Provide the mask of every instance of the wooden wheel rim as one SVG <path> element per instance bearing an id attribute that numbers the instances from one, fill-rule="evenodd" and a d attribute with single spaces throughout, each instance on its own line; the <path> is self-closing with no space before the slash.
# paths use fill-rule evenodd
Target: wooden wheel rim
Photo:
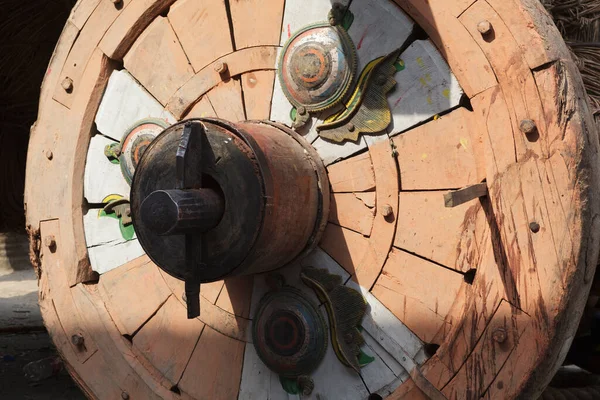
<path id="1" fill-rule="evenodd" d="M 364 287 L 414 331 L 419 331 L 410 317 L 391 305 L 409 296 L 389 297 L 383 277 L 393 276 L 396 266 L 424 256 L 411 250 L 400 221 L 422 226 L 418 214 L 405 215 L 402 204 L 419 203 L 415 193 L 456 189 L 486 179 L 490 199 L 468 204 L 472 233 L 464 237 L 461 229 L 453 242 L 468 252 L 460 265 L 437 260 L 441 282 L 447 271 L 452 274 L 451 305 L 447 299 L 442 327 L 427 339 L 441 347 L 421 366 L 424 376 L 449 398 L 485 395 L 490 398 L 533 397 L 542 389 L 564 357 L 575 332 L 598 258 L 598 183 L 597 134 L 590 118 L 581 82 L 563 41 L 536 0 L 430 1 L 428 5 L 416 1 L 396 0 L 397 4 L 427 32 L 448 63 L 474 111 L 463 107 L 409 131 L 431 136 L 445 127 L 469 124 L 478 135 L 470 138 L 473 148 L 468 178 L 460 176 L 446 186 L 432 179 L 430 186 L 407 166 L 423 161 L 422 154 L 407 152 L 420 146 L 407 135 L 392 136 L 393 150 L 388 141 L 362 140 L 359 145 L 343 145 L 345 153 L 327 153 L 328 143 L 318 138 L 312 143 L 329 165 L 334 200 L 343 204 L 342 194 L 365 194 L 374 189 L 377 206 L 367 242 L 352 234 L 362 228 L 344 229 L 340 220 L 328 226 L 320 246 Z M 91 398 L 117 398 L 123 393 L 140 398 L 202 396 L 191 382 L 171 392 L 171 376 L 149 361 L 143 345 L 132 345 L 140 327 L 151 317 L 167 318 L 168 310 L 181 310 L 181 286 L 153 268 L 145 258 L 138 258 L 100 278 L 91 270 L 83 226 L 85 159 L 99 106 L 111 73 L 123 59 L 126 68 L 142 82 L 134 54 L 151 34 L 149 28 L 168 32 L 167 18 L 182 18 L 185 2 L 125 0 L 120 8 L 108 1 L 80 0 L 67 23 L 50 64 L 41 92 L 39 116 L 31 135 L 26 186 L 27 224 L 32 241 L 32 257 L 40 275 L 40 302 L 47 327 L 76 380 Z M 260 81 L 259 92 L 246 92 L 242 118 L 289 118 L 289 108 L 281 112 L 256 100 L 273 87 L 274 73 L 281 30 L 296 29 L 282 3 L 274 2 L 268 17 L 279 22 L 252 36 L 244 26 L 233 30 L 237 47 L 213 46 L 192 57 L 193 40 L 176 35 L 187 52 L 178 52 L 188 66 L 167 77 L 170 89 L 142 81 L 175 120 L 213 108 L 224 99 L 211 99 L 211 90 L 226 85 L 214 66 L 226 62 L 229 76 L 240 76 L 242 84 Z M 226 337 L 228 354 L 221 355 L 242 365 L 248 336 L 249 310 L 236 316 L 227 292 L 235 287 L 252 292 L 252 284 L 241 280 L 215 290 L 214 300 L 203 299 L 204 318 L 193 327 L 205 338 Z M 128 286 L 127 270 L 143 270 L 142 279 L 161 295 L 133 318 L 114 317 L 119 286 Z M 351 179 L 352 187 L 344 187 L 342 163 L 363 163 L 372 173 L 366 180 Z M 413 398 L 421 392 L 410 379 L 395 388 L 375 388 L 386 396 Z M 352 247 L 365 246 L 358 262 L 336 252 L 336 243 L 348 243 L 356 237 Z M 535 120 L 540 136 L 533 141 L 519 129 L 521 120 Z M 472 285 L 455 279 L 469 262 L 478 266 Z M 222 390 L 223 399 L 244 395 L 238 383 Z M 211 354 L 204 341 L 191 341 L 186 350 Z M 467 241 L 487 236 L 488 249 L 475 250 Z M 482 35 L 476 27 L 483 20 L 491 22 L 493 36 Z M 397 223 L 391 224 L 382 217 L 383 205 L 389 205 Z M 73 344 L 70 338 L 77 333 L 85 337 L 84 346 Z M 392 152 L 398 151 L 399 180 L 388 178 L 397 174 Z M 192 356 L 187 367 L 199 369 L 202 359 Z M 231 10 L 234 23 L 247 9 Z M 67 92 L 61 83 L 68 77 L 74 86 Z M 223 117 L 234 120 L 241 116 L 232 111 Z M 532 221 L 541 225 L 538 233 L 529 228 Z M 229 378 L 243 381 L 241 370 Z M 224 22 L 229 35 L 227 13 L 223 6 Z M 419 299 L 426 309 L 432 299 Z M 429 168 L 446 166 L 427 163 Z M 486 229 L 477 231 L 482 220 Z M 52 150 L 52 160 L 44 155 Z"/>

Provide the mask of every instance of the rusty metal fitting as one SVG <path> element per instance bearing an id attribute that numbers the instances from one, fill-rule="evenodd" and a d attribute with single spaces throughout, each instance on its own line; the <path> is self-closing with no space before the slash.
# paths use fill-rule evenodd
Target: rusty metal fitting
<path id="1" fill-rule="evenodd" d="M 530 229 L 533 233 L 535 233 L 539 232 L 540 228 L 540 227 L 539 223 L 535 222 L 531 222 L 529 225 Z"/>
<path id="2" fill-rule="evenodd" d="M 492 31 L 492 26 L 490 22 L 486 20 L 479 22 L 477 26 L 477 30 L 479 31 L 481 35 L 487 35 L 491 33 Z"/>
<path id="3" fill-rule="evenodd" d="M 66 77 L 62 80 L 61 84 L 62 88 L 67 92 L 69 93 L 72 92 L 73 88 L 73 81 L 71 78 L 67 77 Z"/>
<path id="4" fill-rule="evenodd" d="M 126 391 L 122 391 L 121 396 L 121 397 L 123 400 L 127 400 L 131 398 L 130 397 L 128 393 Z"/>
<path id="5" fill-rule="evenodd" d="M 525 119 L 520 122 L 519 128 L 524 134 L 529 135 L 533 134 L 537 131 L 537 127 L 534 121 L 530 119 Z"/>
<path id="6" fill-rule="evenodd" d="M 390 217 L 393 213 L 393 211 L 392 207 L 388 204 L 384 204 L 381 209 L 382 215 L 386 218 Z"/>
<path id="7" fill-rule="evenodd" d="M 227 73 L 228 71 L 228 67 L 227 63 L 223 62 L 217 62 L 215 65 L 214 69 L 219 75 L 223 75 Z"/>
<path id="8" fill-rule="evenodd" d="M 493 331 L 492 336 L 493 340 L 498 343 L 504 343 L 507 339 L 507 333 L 505 329 L 503 328 L 498 328 Z"/>
<path id="9" fill-rule="evenodd" d="M 48 160 L 52 160 L 53 158 L 53 152 L 49 150 L 47 150 L 45 155 Z"/>
<path id="10" fill-rule="evenodd" d="M 84 343 L 84 338 L 82 335 L 78 334 L 73 334 L 71 337 L 71 342 L 74 346 L 79 347 L 83 345 Z"/>
<path id="11" fill-rule="evenodd" d="M 52 249 L 56 247 L 56 241 L 54 236 L 53 235 L 49 235 L 44 238 L 44 244 L 47 248 Z"/>

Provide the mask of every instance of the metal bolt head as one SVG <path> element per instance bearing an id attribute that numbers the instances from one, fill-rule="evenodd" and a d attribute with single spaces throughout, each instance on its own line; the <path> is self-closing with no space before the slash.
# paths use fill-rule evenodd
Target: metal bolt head
<path id="1" fill-rule="evenodd" d="M 506 341 L 507 337 L 507 333 L 505 329 L 503 328 L 498 328 L 493 331 L 492 336 L 493 340 L 498 343 L 503 343 Z"/>
<path id="2" fill-rule="evenodd" d="M 46 153 L 46 157 L 48 160 L 52 160 L 53 158 L 53 152 L 49 150 L 47 150 Z"/>
<path id="3" fill-rule="evenodd" d="M 307 111 L 305 107 L 303 106 L 299 106 L 297 109 L 297 113 L 300 115 L 305 115 Z"/>
<path id="4" fill-rule="evenodd" d="M 337 23 L 337 21 L 335 17 L 331 16 L 330 18 L 329 16 L 329 24 L 333 26 L 335 26 Z"/>
<path id="5" fill-rule="evenodd" d="M 73 80 L 70 78 L 69 77 L 65 77 L 61 83 L 62 88 L 67 92 L 71 92 L 73 89 Z"/>
<path id="6" fill-rule="evenodd" d="M 78 347 L 83 345 L 84 343 L 84 338 L 82 335 L 78 334 L 75 334 L 71 336 L 71 341 L 73 345 Z"/>
<path id="7" fill-rule="evenodd" d="M 531 222 L 529 225 L 530 229 L 533 233 L 535 233 L 539 232 L 540 228 L 540 227 L 539 223 L 535 222 Z"/>
<path id="8" fill-rule="evenodd" d="M 56 243 L 55 238 L 53 235 L 49 235 L 44 238 L 44 245 L 49 248 L 53 248 L 56 247 Z"/>
<path id="9" fill-rule="evenodd" d="M 354 132 L 355 130 L 356 129 L 354 124 L 349 124 L 347 127 L 348 131 L 350 132 Z"/>
<path id="10" fill-rule="evenodd" d="M 388 204 L 384 204 L 382 207 L 381 211 L 383 216 L 387 218 L 393 214 L 393 210 L 391 206 Z"/>
<path id="11" fill-rule="evenodd" d="M 117 5 L 121 3 L 123 1 L 121 0 L 110 0 L 116 5 Z"/>
<path id="12" fill-rule="evenodd" d="M 228 70 L 228 66 L 227 63 L 221 62 L 217 62 L 215 65 L 214 70 L 221 75 L 225 74 Z"/>
<path id="13" fill-rule="evenodd" d="M 130 398 L 129 394 L 125 391 L 124 390 L 121 394 L 121 398 L 124 400 L 128 400 Z"/>
<path id="14" fill-rule="evenodd" d="M 478 23 L 477 28 L 481 35 L 486 35 L 492 32 L 492 26 L 490 22 L 486 20 L 485 20 Z"/>
<path id="15" fill-rule="evenodd" d="M 534 121 L 530 119 L 526 119 L 521 121 L 519 127 L 521 131 L 522 132 L 527 135 L 533 134 L 537 129 L 536 125 Z"/>

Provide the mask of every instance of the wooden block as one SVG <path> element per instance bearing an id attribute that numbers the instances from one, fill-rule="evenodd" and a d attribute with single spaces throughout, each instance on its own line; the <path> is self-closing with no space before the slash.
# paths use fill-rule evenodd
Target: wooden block
<path id="1" fill-rule="evenodd" d="M 342 143 L 336 143 L 330 142 L 319 137 L 312 144 L 321 157 L 325 166 L 327 166 L 336 162 L 347 158 L 367 148 L 367 145 L 364 138 L 360 137 L 358 142 L 346 141 Z"/>
<path id="2" fill-rule="evenodd" d="M 236 49 L 262 45 L 278 45 L 280 41 L 282 19 L 283 15 L 284 1 L 276 0 L 250 0 L 229 3 L 230 10 Z"/>
<path id="3" fill-rule="evenodd" d="M 216 304 L 220 308 L 233 314 L 245 318 L 250 318 L 250 309 L 254 276 L 245 276 L 233 277 L 225 279 L 225 283 L 218 297 Z"/>
<path id="4" fill-rule="evenodd" d="M 271 101 L 273 90 L 274 81 L 276 78 L 275 71 L 257 71 L 248 73 L 242 75 L 241 83 L 243 92 L 246 115 L 249 120 L 264 120 L 269 119 L 271 107 Z"/>
<path id="5" fill-rule="evenodd" d="M 463 92 L 458 82 L 439 52 L 431 42 L 427 41 L 415 41 L 400 57 L 405 68 L 395 74 L 394 78 L 398 83 L 395 89 L 388 95 L 388 100 L 392 113 L 392 123 L 387 130 L 392 134 L 402 132 L 419 123 L 433 117 L 438 114 L 458 106 Z"/>
<path id="6" fill-rule="evenodd" d="M 468 96 L 472 97 L 497 84 L 495 74 L 483 52 L 469 32 L 456 17 L 463 12 L 458 5 L 465 3 L 445 0 L 430 0 L 426 2 L 415 2 L 411 0 L 393 0 L 399 5 L 425 30 L 444 58 L 448 62 L 451 72 L 456 75 L 461 87 Z"/>
<path id="7" fill-rule="evenodd" d="M 548 156 L 547 130 L 544 121 L 544 117 L 539 92 L 532 73 L 524 57 L 523 51 L 516 42 L 512 32 L 492 7 L 487 2 L 477 1 L 460 18 L 461 23 L 470 31 L 486 55 L 496 75 L 507 104 L 513 129 L 513 140 L 518 161 L 529 157 L 531 152 L 539 156 Z M 519 128 L 521 121 L 528 119 L 535 121 L 537 125 L 539 138 L 528 138 Z M 490 39 L 484 38 L 477 30 L 477 25 L 482 19 L 490 22 L 493 28 L 494 37 Z"/>
<path id="8" fill-rule="evenodd" d="M 358 58 L 358 70 L 358 75 L 370 61 L 388 54 L 400 48 L 411 33 L 414 25 L 413 21 L 395 4 L 387 1 L 365 0 L 350 3 L 349 11 L 353 14 L 354 19 L 348 31 L 355 45 Z"/>
<path id="9" fill-rule="evenodd" d="M 108 272 L 102 275 L 98 287 L 101 295 L 112 318 L 122 334 L 133 335 L 160 307 L 168 298 L 170 291 L 161 276 L 158 267 L 151 262 L 148 257 L 144 256 L 132 261 L 122 267 Z"/>
<path id="10" fill-rule="evenodd" d="M 491 320 L 482 337 L 462 368 L 442 391 L 449 398 L 467 398 L 472 395 L 479 399 L 488 389 L 505 364 L 508 358 L 518 358 L 515 349 L 520 343 L 520 338 L 530 323 L 530 317 L 503 301 Z M 521 347 L 521 351 L 530 352 L 531 348 L 525 350 Z M 474 375 L 472 371 L 479 371 Z"/>
<path id="11" fill-rule="evenodd" d="M 471 117 L 468 110 L 460 108 L 440 118 L 427 123 L 393 138 L 398 154 L 398 161 L 400 174 L 401 190 L 419 190 L 454 189 L 481 182 L 482 178 L 482 171 L 478 171 L 472 137 L 468 129 L 471 123 L 467 121 Z"/>
<path id="12" fill-rule="evenodd" d="M 111 194 L 118 194 L 129 198 L 130 187 L 123 177 L 119 164 L 112 164 L 104 154 L 105 147 L 116 142 L 102 135 L 98 134 L 92 137 L 87 153 L 84 180 L 84 195 L 88 202 L 99 204 L 103 202 L 104 198 Z"/>
<path id="13" fill-rule="evenodd" d="M 325 230 L 319 246 L 347 271 L 351 275 L 355 274 L 356 269 L 360 267 L 360 263 L 363 259 L 368 249 L 369 243 L 369 239 L 360 234 L 353 231 L 330 223 Z"/>
<path id="14" fill-rule="evenodd" d="M 147 118 L 158 118 L 164 120 L 171 125 L 177 121 L 170 112 L 166 111 L 160 103 L 151 95 L 125 70 L 114 71 L 111 75 L 95 118 L 95 122 L 99 132 L 119 142 L 127 132 L 137 121 Z"/>
<path id="15" fill-rule="evenodd" d="M 205 326 L 201 336 L 181 379 L 178 386 L 182 391 L 194 398 L 211 398 L 217 393 L 220 398 L 227 399 L 236 399 L 239 392 L 243 361 L 245 343 L 231 338 L 216 331 L 209 326 Z"/>
<path id="16" fill-rule="evenodd" d="M 217 115 L 208 98 L 209 97 L 205 95 L 198 101 L 186 115 L 185 118 L 204 118 L 217 117 Z"/>
<path id="17" fill-rule="evenodd" d="M 171 295 L 166 302 L 150 320 L 139 331 L 133 338 L 133 344 L 153 366 L 161 372 L 170 386 L 176 385 L 179 381 L 204 328 L 204 324 L 197 319 L 187 320 L 185 308 Z"/>
<path id="18" fill-rule="evenodd" d="M 488 224 L 485 214 L 479 204 L 466 204 L 450 209 L 445 207 L 443 203 L 443 192 L 433 191 L 425 192 L 401 192 L 400 196 L 396 235 L 394 239 L 394 246 L 433 261 L 454 270 L 465 272 L 471 269 L 478 268 L 484 247 L 483 241 L 489 239 L 488 232 Z"/>
<path id="19" fill-rule="evenodd" d="M 138 38 L 124 57 L 125 68 L 161 103 L 166 105 L 171 96 L 193 76 L 193 71 L 174 31 L 166 18 L 157 17 Z"/>
<path id="20" fill-rule="evenodd" d="M 86 244 L 92 269 L 98 273 L 103 274 L 121 266 L 145 254 L 145 253 L 136 237 L 131 240 L 124 239 L 120 231 L 118 220 L 110 217 L 99 217 L 99 209 L 90 209 L 84 216 L 83 223 L 84 227 Z"/>
<path id="21" fill-rule="evenodd" d="M 132 0 L 129 4 L 120 14 L 104 35 L 98 47 L 110 58 L 119 60 L 123 58 L 134 42 L 144 31 L 152 21 L 170 7 L 176 0 Z"/>
<path id="22" fill-rule="evenodd" d="M 68 251 L 67 244 L 62 240 L 60 220 L 53 220 L 40 222 L 40 234 L 43 239 L 47 237 L 55 239 L 55 246 L 52 248 L 44 245 L 41 249 L 43 260 L 43 268 L 48 276 L 48 288 L 52 294 L 51 297 L 59 321 L 70 348 L 74 355 L 73 359 L 77 360 L 77 364 L 83 363 L 91 357 L 98 349 L 98 347 L 86 328 L 77 317 L 78 311 L 74 303 L 68 283 L 65 265 L 64 264 L 63 254 Z M 71 338 L 75 335 L 81 336 L 84 340 L 84 344 L 80 345 L 75 344 Z"/>
<path id="23" fill-rule="evenodd" d="M 243 369 L 238 400 L 245 400 L 266 399 L 279 400 L 287 400 L 298 396 L 289 395 L 283 388 L 280 382 L 279 376 L 268 368 L 259 357 L 253 345 L 247 345 L 245 349 Z"/>
<path id="24" fill-rule="evenodd" d="M 54 91 L 53 98 L 57 101 L 69 108 L 70 108 L 80 88 L 83 74 L 89 60 L 94 52 L 96 47 L 108 28 L 114 21 L 120 12 L 111 1 L 101 1 L 92 13 L 76 39 L 62 68 L 57 84 L 53 89 Z M 72 81 L 72 88 L 68 92 L 63 88 L 62 83 L 67 78 Z M 131 0 L 123 0 L 123 8 L 127 6 Z"/>
<path id="25" fill-rule="evenodd" d="M 185 0 L 177 2 L 170 10 L 168 16 L 170 22 L 196 73 L 215 60 L 233 51 L 232 37 L 228 34 L 230 30 L 225 2 L 221 0 L 211 0 L 199 2 L 195 0 Z"/>
<path id="26" fill-rule="evenodd" d="M 79 1 L 74 5 L 70 15 L 68 21 L 74 25 L 80 30 L 81 30 L 94 10 L 95 10 L 100 2 L 100 0 L 86 0 L 82 1 Z"/>
<path id="27" fill-rule="evenodd" d="M 370 156 L 368 152 L 364 152 L 349 159 L 329 166 L 327 169 L 332 192 L 336 193 L 353 192 L 361 192 L 375 189 L 375 178 Z"/>
<path id="28" fill-rule="evenodd" d="M 367 236 L 371 234 L 375 210 L 373 206 L 369 207 L 361 200 L 352 193 L 333 193 L 331 197 L 329 221 L 335 224 L 352 230 Z"/>
<path id="29" fill-rule="evenodd" d="M 218 117 L 232 122 L 236 122 L 246 120 L 241 86 L 239 80 L 234 79 L 230 79 L 221 83 L 211 90 L 206 94 L 214 110 Z"/>
<path id="30" fill-rule="evenodd" d="M 417 335 L 423 342 L 431 342 L 434 336 L 443 324 L 452 322 L 446 320 L 447 315 L 458 294 L 463 278 L 461 274 L 447 270 L 437 265 L 399 250 L 392 250 L 382 272 L 373 289 L 373 294 Z"/>
<path id="31" fill-rule="evenodd" d="M 488 192 L 486 183 L 481 183 L 468 186 L 464 188 L 444 194 L 445 207 L 450 208 L 456 207 L 468 202 L 470 202 L 480 197 L 487 196 Z"/>
<path id="32" fill-rule="evenodd" d="M 234 77 L 241 74 L 261 70 L 276 70 L 276 56 L 278 47 L 272 46 L 260 46 L 236 51 L 227 55 L 207 66 L 197 73 L 183 86 L 172 96 L 167 105 L 167 109 L 179 118 L 183 115 L 206 93 L 221 82 L 222 78 L 215 70 L 215 66 L 219 63 L 225 63 L 228 65 L 229 77 Z"/>

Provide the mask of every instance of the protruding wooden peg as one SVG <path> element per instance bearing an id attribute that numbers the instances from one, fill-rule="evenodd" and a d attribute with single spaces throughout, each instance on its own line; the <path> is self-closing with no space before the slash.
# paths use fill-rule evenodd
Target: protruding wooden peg
<path id="1" fill-rule="evenodd" d="M 488 194 L 487 183 L 479 183 L 454 191 L 445 194 L 444 196 L 445 206 L 449 208 L 455 207 L 482 196 L 486 196 Z"/>

